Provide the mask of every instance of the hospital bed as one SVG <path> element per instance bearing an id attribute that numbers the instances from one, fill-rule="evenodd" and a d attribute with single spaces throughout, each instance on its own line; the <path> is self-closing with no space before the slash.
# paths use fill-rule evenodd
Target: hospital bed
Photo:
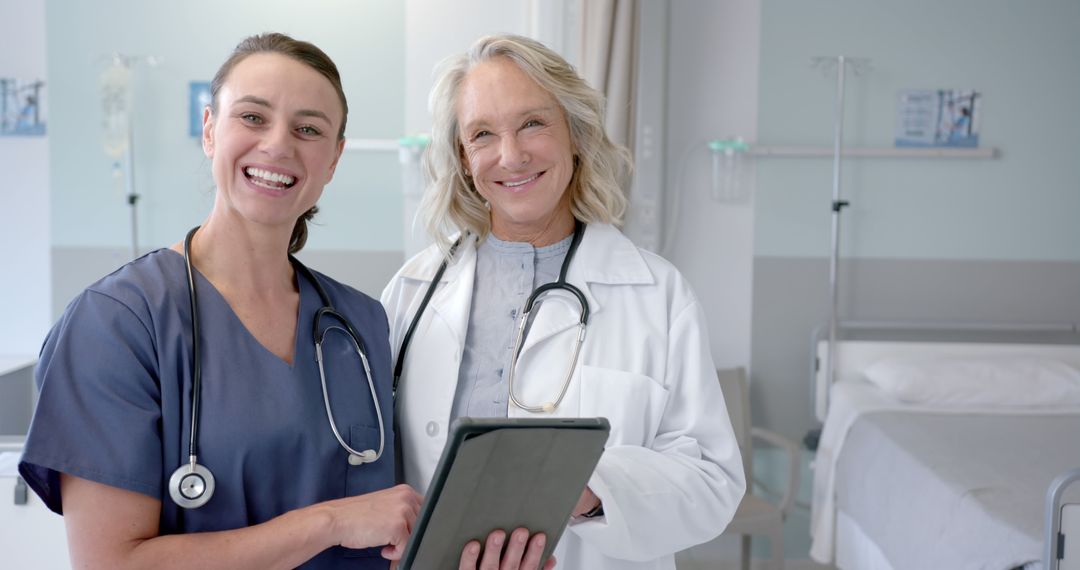
<path id="1" fill-rule="evenodd" d="M 1061 473 L 1080 466 L 1080 345 L 886 341 L 837 341 L 834 383 L 826 381 L 822 362 L 829 352 L 824 342 L 817 345 L 819 394 L 828 393 L 823 427 L 815 460 L 811 523 L 812 558 L 844 570 L 902 570 L 910 568 L 979 568 L 1001 570 L 1042 568 L 1044 549 L 1044 499 L 1051 482 Z M 1080 485 L 1073 485 L 1071 502 L 1080 502 Z"/>

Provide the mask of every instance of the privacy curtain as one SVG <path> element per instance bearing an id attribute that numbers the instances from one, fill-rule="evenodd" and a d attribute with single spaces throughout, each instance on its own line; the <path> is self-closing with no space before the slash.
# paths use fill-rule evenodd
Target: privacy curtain
<path id="1" fill-rule="evenodd" d="M 612 140 L 633 150 L 635 125 L 634 102 L 638 51 L 637 30 L 639 14 L 639 0 L 588 0 L 582 3 L 581 71 L 586 81 L 606 95 L 606 129 Z"/>

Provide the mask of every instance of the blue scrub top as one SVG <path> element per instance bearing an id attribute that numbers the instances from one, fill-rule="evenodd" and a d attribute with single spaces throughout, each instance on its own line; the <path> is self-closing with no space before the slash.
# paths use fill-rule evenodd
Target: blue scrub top
<path id="1" fill-rule="evenodd" d="M 328 425 L 311 331 L 315 312 L 323 305 L 315 288 L 298 272 L 300 306 L 293 366 L 276 357 L 253 337 L 214 286 L 196 271 L 195 277 L 200 313 L 202 392 L 198 436 L 198 458 L 216 477 L 216 492 L 204 507 L 183 510 L 170 499 L 167 484 L 171 473 L 188 459 L 191 395 L 191 316 L 184 259 L 179 253 L 163 248 L 128 264 L 88 288 L 72 302 L 47 337 L 35 373 L 40 395 L 18 470 L 51 510 L 62 514 L 59 472 L 144 494 L 162 501 L 160 534 L 227 530 L 258 524 L 294 509 L 325 501 L 387 488 L 395 484 L 393 416 L 387 318 L 380 303 L 353 289 L 317 273 L 334 307 L 351 321 L 365 345 L 386 428 L 384 455 L 374 463 L 352 467 Z M 345 335 L 330 333 L 323 346 L 330 403 L 342 437 L 356 450 L 379 449 L 379 425 L 360 359 Z M 386 568 L 377 548 L 354 551 L 335 546 L 312 559 L 302 568 Z"/>

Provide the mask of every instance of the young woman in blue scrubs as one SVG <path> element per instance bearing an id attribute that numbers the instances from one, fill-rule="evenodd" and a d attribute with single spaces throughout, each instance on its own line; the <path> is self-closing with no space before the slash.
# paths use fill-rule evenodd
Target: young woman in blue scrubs
<path id="1" fill-rule="evenodd" d="M 336 66 L 318 47 L 278 34 L 246 38 L 217 73 L 212 85 L 213 101 L 204 114 L 203 145 L 217 189 L 213 210 L 189 242 L 198 307 L 201 395 L 197 426 L 198 462 L 212 470 L 217 486 L 211 499 L 199 508 L 181 508 L 169 497 L 169 476 L 188 460 L 192 398 L 192 315 L 183 242 L 145 255 L 89 287 L 71 303 L 46 340 L 36 372 L 41 394 L 19 471 L 52 510 L 64 514 L 73 565 L 80 568 L 384 568 L 401 554 L 422 500 L 409 486 L 395 486 L 387 319 L 378 302 L 323 275 L 314 273 L 335 308 L 353 324 L 366 346 L 374 387 L 370 389 L 359 359 L 345 335 L 328 335 L 324 350 L 328 398 L 341 439 L 357 450 L 379 449 L 380 428 L 371 390 L 381 404 L 385 456 L 355 466 L 329 427 L 311 333 L 316 312 L 323 304 L 314 285 L 288 258 L 305 244 L 307 223 L 326 184 L 331 180 L 343 149 L 347 106 Z"/>

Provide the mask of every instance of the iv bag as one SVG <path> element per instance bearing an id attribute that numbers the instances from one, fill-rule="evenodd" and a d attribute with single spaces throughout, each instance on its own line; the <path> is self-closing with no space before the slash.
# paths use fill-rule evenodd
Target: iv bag
<path id="1" fill-rule="evenodd" d="M 120 62 L 116 62 L 102 72 L 99 83 L 101 92 L 103 131 L 103 144 L 106 154 L 115 159 L 120 159 L 126 154 L 130 143 L 131 70 Z"/>

